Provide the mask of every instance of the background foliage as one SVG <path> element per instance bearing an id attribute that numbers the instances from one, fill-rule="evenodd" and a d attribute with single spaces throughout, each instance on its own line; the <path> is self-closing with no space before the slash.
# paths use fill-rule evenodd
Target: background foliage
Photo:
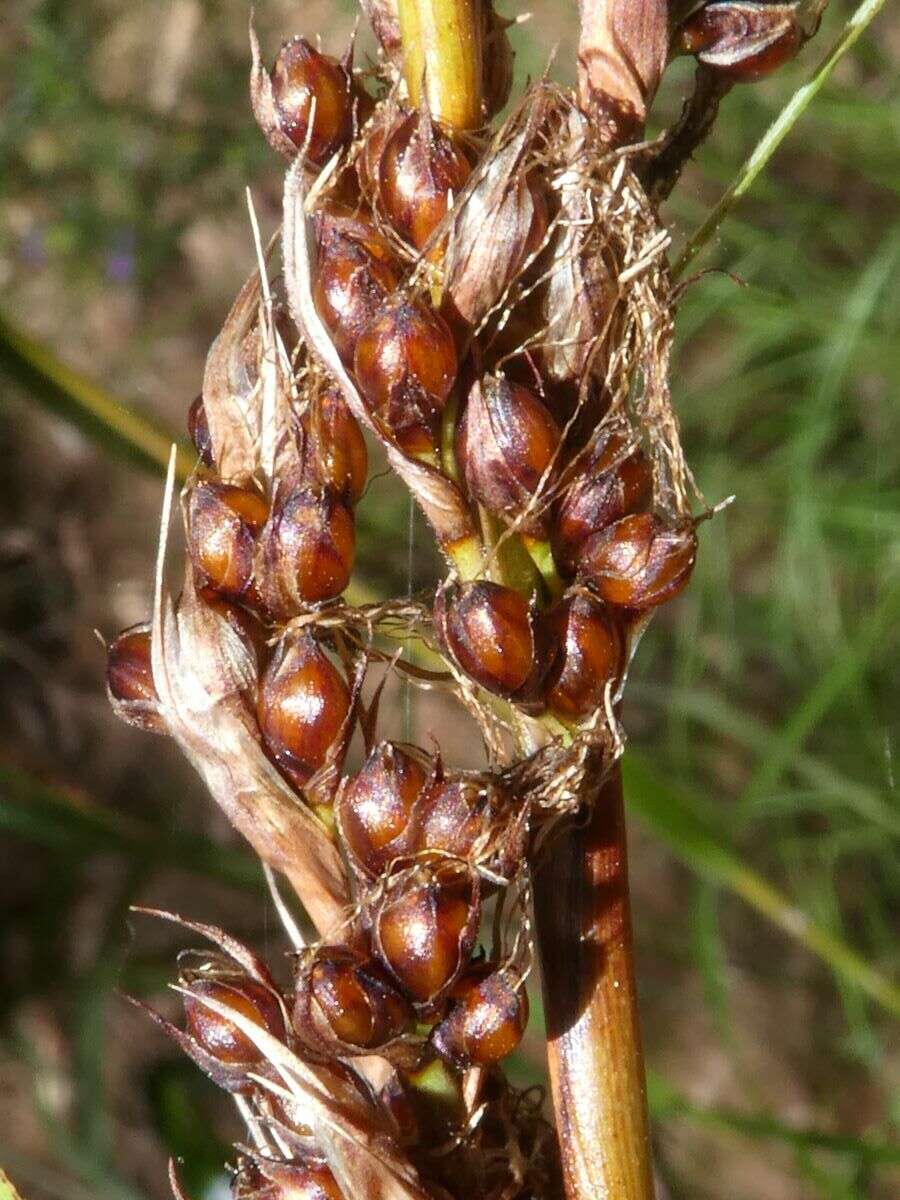
<path id="1" fill-rule="evenodd" d="M 900 612 L 900 343 L 898 335 L 897 12 L 886 11 L 856 47 L 694 269 L 710 269 L 684 291 L 674 383 L 689 456 L 708 499 L 737 499 L 706 531 L 694 586 L 645 637 L 630 691 L 627 772 L 641 988 L 660 1176 L 671 1197 L 741 1200 L 888 1198 L 900 1185 L 896 967 L 900 817 L 896 784 L 898 616 Z M 0 277 L 4 323 L 0 327 L 0 826 L 3 830 L 0 1159 L 26 1198 L 162 1198 L 166 1155 L 184 1156 L 186 1182 L 198 1200 L 225 1189 L 225 1146 L 237 1128 L 220 1098 L 115 996 L 119 988 L 163 1004 L 175 944 L 169 931 L 131 923 L 126 908 L 141 899 L 227 925 L 279 959 L 282 946 L 255 866 L 212 813 L 192 775 L 167 744 L 115 725 L 101 690 L 102 652 L 95 639 L 146 615 L 159 497 L 151 433 L 133 417 L 177 431 L 199 382 L 205 349 L 253 259 L 242 191 L 248 182 L 266 227 L 276 223 L 280 170 L 254 128 L 246 99 L 246 6 L 240 1 L 8 0 L 0 17 Z M 737 89 L 666 213 L 679 241 L 700 222 L 772 118 L 812 69 L 850 10 L 838 2 L 799 61 L 765 86 Z M 360 582 L 395 594 L 428 582 L 434 560 L 398 489 L 379 478 L 361 508 Z M 556 39 L 553 73 L 566 79 L 573 59 L 574 8 L 542 0 L 515 36 L 520 78 L 540 72 Z M 282 34 L 321 31 L 326 48 L 339 49 L 353 21 L 347 0 L 261 4 L 258 18 L 271 52 Z M 125 433 L 151 439 L 125 462 L 101 391 L 81 397 L 46 383 L 47 350 L 129 403 Z M 463 752 L 467 733 L 424 704 L 412 714 L 417 737 L 439 727 L 449 756 Z M 679 62 L 667 77 L 657 120 L 676 114 L 691 66 Z M 541 1076 L 539 1028 L 514 1067 L 523 1082 Z"/>

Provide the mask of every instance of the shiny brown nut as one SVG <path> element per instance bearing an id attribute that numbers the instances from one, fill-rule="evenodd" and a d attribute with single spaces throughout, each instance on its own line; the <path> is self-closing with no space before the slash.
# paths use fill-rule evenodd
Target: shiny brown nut
<path id="1" fill-rule="evenodd" d="M 244 976 L 235 976 L 221 979 L 195 979 L 188 984 L 182 996 L 186 1021 L 186 1030 L 212 1058 L 225 1065 L 251 1065 L 261 1062 L 266 1057 L 249 1036 L 235 1024 L 206 1006 L 202 998 L 209 998 L 249 1021 L 282 1042 L 286 1034 L 283 1014 L 278 997 L 263 984 Z"/>
<path id="2" fill-rule="evenodd" d="M 139 624 L 122 631 L 107 647 L 106 685 L 109 698 L 118 717 L 134 726 L 155 732 L 167 732 L 158 707 L 159 697 L 153 680 L 151 656 L 151 636 L 149 624 Z"/>
<path id="3" fill-rule="evenodd" d="M 527 1026 L 528 1014 L 527 993 L 511 974 L 496 963 L 482 962 L 466 971 L 449 990 L 449 1013 L 435 1028 L 430 1041 L 442 1057 L 461 1070 L 474 1066 L 488 1066 L 501 1060 L 517 1047 Z"/>
<path id="4" fill-rule="evenodd" d="M 602 599 L 611 604 L 639 610 L 656 606 L 674 597 L 686 586 L 694 567 L 697 548 L 696 534 L 692 522 L 667 524 L 655 515 L 647 513 L 626 517 L 591 537 L 581 547 L 578 562 L 578 575 Z"/>
<path id="5" fill-rule="evenodd" d="M 434 781 L 425 787 L 416 801 L 411 824 L 411 840 L 416 851 L 438 851 L 466 860 L 472 852 L 478 838 L 484 833 L 491 809 L 491 796 L 485 786 L 465 777 L 452 775 Z"/>
<path id="6" fill-rule="evenodd" d="M 373 923 L 375 944 L 380 958 L 414 1003 L 431 1005 L 449 987 L 468 961 L 477 935 L 480 901 L 477 875 L 459 864 L 445 861 L 420 868 L 389 889 L 377 907 Z"/>
<path id="7" fill-rule="evenodd" d="M 378 163 L 378 205 L 398 233 L 416 249 L 422 249 L 447 213 L 453 196 L 458 196 L 468 179 L 471 167 L 461 148 L 424 112 L 411 114 L 399 122 L 386 139 Z"/>
<path id="8" fill-rule="evenodd" d="M 298 1036 L 316 1042 L 335 1043 L 361 1050 L 370 1050 L 381 1047 L 408 1031 L 413 1021 L 413 1009 L 380 963 L 344 946 L 321 946 L 302 966 L 297 982 L 293 1021 Z"/>
<path id="9" fill-rule="evenodd" d="M 304 476 L 339 498 L 350 509 L 357 503 L 365 490 L 369 467 L 369 454 L 362 431 L 338 388 L 329 386 L 311 398 L 302 422 L 304 440 Z"/>
<path id="10" fill-rule="evenodd" d="M 199 482 L 191 491 L 188 501 L 188 544 L 198 586 L 209 588 L 226 598 L 238 600 L 247 593 L 252 581 L 256 540 L 268 517 L 268 506 L 263 498 L 253 490 L 216 481 Z"/>
<path id="11" fill-rule="evenodd" d="M 454 597 L 439 602 L 435 611 L 435 621 L 442 639 L 463 671 L 486 690 L 505 697 L 516 697 L 529 695 L 546 669 L 545 650 L 537 635 L 528 601 L 516 590 L 488 581 L 465 583 Z"/>
<path id="12" fill-rule="evenodd" d="M 388 301 L 359 337 L 354 358 L 354 370 L 362 398 L 375 421 L 390 434 L 408 455 L 434 453 L 440 417 L 449 397 L 457 373 L 457 357 L 453 336 L 443 319 L 421 301 L 397 296 Z"/>
<path id="13" fill-rule="evenodd" d="M 349 75 L 336 60 L 319 52 L 303 37 L 295 37 L 283 45 L 276 59 L 271 75 L 273 94 L 280 131 L 301 151 L 305 146 L 309 161 L 321 166 L 352 137 L 352 105 L 351 82 Z"/>
<path id="14" fill-rule="evenodd" d="M 624 635 L 618 619 L 608 607 L 584 594 L 577 593 L 562 600 L 544 615 L 543 619 L 548 631 L 548 639 L 555 648 L 555 656 L 544 683 L 544 696 L 548 709 L 564 719 L 582 719 L 591 715 L 603 705 L 608 685 L 616 685 L 624 668 Z"/>
<path id="15" fill-rule="evenodd" d="M 233 1200 L 346 1200 L 345 1194 L 340 1188 L 325 1159 L 308 1153 L 294 1153 L 289 1161 L 261 1157 L 257 1162 L 243 1165 L 233 1187 Z"/>
<path id="16" fill-rule="evenodd" d="M 755 82 L 767 77 L 795 57 L 804 40 L 798 17 L 798 6 L 794 4 L 757 3 L 752 0 L 724 0 L 720 3 L 706 4 L 693 13 L 677 32 L 675 43 L 678 49 L 686 53 L 695 54 L 699 61 L 726 79 L 736 82 Z"/>
<path id="17" fill-rule="evenodd" d="M 561 437 L 559 428 L 543 403 L 528 389 L 505 379 L 488 376 L 471 389 L 456 437 L 457 460 L 471 496 L 495 515 L 513 519 L 520 517 L 534 500 L 541 482 L 546 474 L 545 491 L 553 482 L 555 457 Z M 520 525 L 524 532 L 543 537 L 548 527 L 548 517 L 539 497 L 534 509 Z"/>
<path id="18" fill-rule="evenodd" d="M 215 462 L 210 432 L 202 395 L 198 395 L 189 407 L 187 419 L 188 434 L 196 450 L 201 462 L 206 466 L 211 468 L 215 467 Z"/>
<path id="19" fill-rule="evenodd" d="M 380 311 L 388 298 L 400 284 L 400 268 L 388 244 L 370 221 L 338 213 L 317 214 L 318 261 L 313 286 L 313 298 L 317 311 L 328 329 L 338 353 L 347 365 L 352 365 L 357 342 L 362 331 Z"/>
<path id="20" fill-rule="evenodd" d="M 261 561 L 265 563 L 265 580 L 261 581 L 260 592 L 267 607 L 277 619 L 287 619 L 298 614 L 305 605 L 316 603 L 338 596 L 346 588 L 352 572 L 355 550 L 355 525 L 351 512 L 330 492 L 301 489 L 276 498 L 269 526 L 261 543 Z"/>
<path id="21" fill-rule="evenodd" d="M 295 638 L 282 641 L 277 648 L 261 679 L 257 708 L 258 721 L 264 743 L 282 771 L 300 790 L 326 761 L 329 751 L 341 732 L 350 710 L 351 698 L 347 684 L 340 672 L 308 633 Z"/>
<path id="22" fill-rule="evenodd" d="M 653 494 L 652 464 L 640 447 L 623 457 L 630 443 L 626 433 L 612 430 L 607 436 L 601 438 L 582 456 L 558 503 L 552 535 L 554 557 L 561 570 L 574 574 L 578 552 L 586 539 L 616 521 L 649 505 Z"/>
<path id="23" fill-rule="evenodd" d="M 418 760 L 401 747 L 389 742 L 382 742 L 372 750 L 360 772 L 344 786 L 335 803 L 335 819 L 346 851 L 357 870 L 374 879 L 395 859 L 410 852 L 409 823 L 413 806 L 426 781 L 426 771 Z"/>

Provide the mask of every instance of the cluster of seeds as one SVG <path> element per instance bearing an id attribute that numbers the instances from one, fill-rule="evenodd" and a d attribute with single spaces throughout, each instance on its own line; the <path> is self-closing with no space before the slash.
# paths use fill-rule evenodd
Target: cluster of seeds
<path id="1" fill-rule="evenodd" d="M 582 803 L 588 750 L 607 768 L 610 730 L 634 639 L 650 612 L 682 591 L 692 573 L 698 541 L 664 375 L 670 330 L 663 234 L 628 158 L 611 154 L 568 93 L 539 84 L 496 134 L 453 131 L 407 102 L 390 67 L 369 78 L 294 37 L 266 72 L 253 37 L 252 107 L 271 146 L 290 160 L 283 278 L 270 285 L 263 268 L 239 295 L 187 420 L 199 463 L 182 496 L 189 565 L 183 596 L 167 608 L 159 581 L 153 622 L 124 631 L 108 646 L 107 689 L 117 713 L 132 724 L 177 737 L 241 832 L 299 888 L 316 879 L 320 941 L 298 947 L 290 986 L 280 986 L 253 953 L 213 928 L 188 925 L 216 941 L 222 950 L 181 969 L 186 1028 L 164 1027 L 215 1080 L 237 1096 L 256 1144 L 234 1181 L 237 1198 L 341 1197 L 315 1114 L 283 1080 L 309 1079 L 407 1153 L 419 1174 L 403 1195 L 525 1196 L 552 1193 L 553 1155 L 534 1107 L 506 1085 L 496 1065 L 520 1043 L 528 1017 L 528 859 L 546 812 Z M 369 459 L 363 424 L 415 495 L 433 527 L 451 573 L 420 613 L 419 631 L 446 662 L 439 679 L 478 716 L 503 721 L 520 761 L 504 760 L 485 724 L 489 770 L 449 770 L 438 753 L 376 738 L 377 702 L 360 699 L 378 622 L 341 601 L 354 567 L 354 507 L 364 499 Z M 682 28 L 679 44 L 711 69 L 746 5 L 710 4 Z M 722 66 L 727 79 L 755 76 L 789 51 L 790 30 L 777 30 Z M 344 773 L 351 740 L 359 730 L 367 753 L 358 774 Z M 557 790 L 542 792 L 541 751 L 551 747 Z M 508 97 L 496 87 L 483 107 L 484 129 Z M 291 203 L 308 262 L 287 243 Z"/>

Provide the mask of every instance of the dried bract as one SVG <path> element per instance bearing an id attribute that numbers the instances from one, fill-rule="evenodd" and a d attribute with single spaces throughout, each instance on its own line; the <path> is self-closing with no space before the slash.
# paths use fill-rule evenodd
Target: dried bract
<path id="1" fill-rule="evenodd" d="M 494 309 L 526 263 L 541 248 L 548 226 L 547 202 L 536 178 L 526 172 L 524 161 L 529 145 L 530 129 L 520 131 L 479 169 L 476 182 L 464 201 L 456 207 L 444 262 L 445 288 L 456 309 L 470 324 L 475 325 Z"/>
<path id="2" fill-rule="evenodd" d="M 579 0 L 581 31 L 578 52 L 579 93 L 582 106 L 598 129 L 602 140 L 612 144 L 620 144 L 638 139 L 666 64 L 668 45 L 667 0 Z"/>

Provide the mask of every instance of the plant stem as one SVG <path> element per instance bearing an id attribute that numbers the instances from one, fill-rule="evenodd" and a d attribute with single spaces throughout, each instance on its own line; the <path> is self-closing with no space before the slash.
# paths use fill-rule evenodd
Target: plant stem
<path id="1" fill-rule="evenodd" d="M 884 5 L 885 0 L 864 0 L 846 22 L 840 35 L 808 81 L 796 91 L 740 169 L 737 176 L 701 225 L 687 242 L 672 272 L 675 277 L 682 273 L 701 249 L 712 237 L 732 208 L 750 188 L 784 139 L 809 106 L 840 60 L 854 44 Z"/>
<path id="2" fill-rule="evenodd" d="M 403 69 L 412 104 L 419 109 L 425 102 L 436 120 L 456 129 L 473 129 L 482 124 L 481 84 L 482 72 L 482 40 L 476 0 L 400 0 L 398 5 L 403 48 Z"/>
<path id="3" fill-rule="evenodd" d="M 553 840 L 535 878 L 535 910 L 547 1025 L 549 1069 L 568 1200 L 652 1200 L 654 1193 L 645 1082 L 636 999 L 622 783 L 617 765 L 592 804 L 587 823 L 574 821 Z"/>

